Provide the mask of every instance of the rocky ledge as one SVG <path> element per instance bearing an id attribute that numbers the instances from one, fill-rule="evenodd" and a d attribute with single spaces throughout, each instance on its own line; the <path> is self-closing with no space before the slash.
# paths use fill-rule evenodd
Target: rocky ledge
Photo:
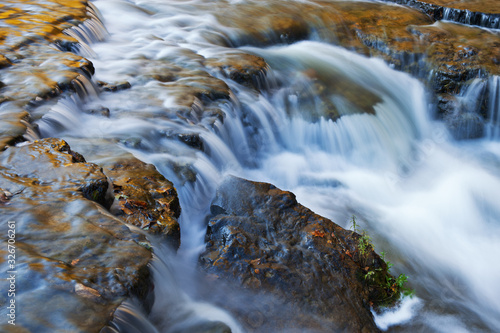
<path id="1" fill-rule="evenodd" d="M 17 331 L 43 332 L 67 331 L 80 332 L 97 331 L 107 323 L 116 307 L 127 297 L 134 295 L 143 300 L 151 287 L 148 266 L 151 256 L 147 240 L 144 236 L 133 232 L 119 219 L 110 214 L 107 210 L 113 199 L 111 188 L 106 176 L 97 165 L 85 162 L 82 156 L 72 151 L 63 140 L 47 139 L 18 147 L 11 147 L 0 154 L 0 208 L 2 212 L 1 231 L 6 235 L 9 228 L 15 231 L 15 263 L 8 262 L 6 248 L 1 249 L 0 269 L 4 272 L 15 271 L 15 304 L 18 316 L 15 320 Z M 9 290 L 9 281 L 1 279 L 2 290 Z M 3 318 L 7 318 L 7 307 L 3 305 L 0 311 Z M 7 294 L 2 292 L 1 303 L 7 304 Z M 10 331 L 3 320 L 2 331 Z"/>
<path id="2" fill-rule="evenodd" d="M 63 5 L 58 1 L 47 1 L 35 3 L 4 0 L 0 5 L 1 14 L 0 41 L 0 67 L 1 71 L 0 82 L 0 149 L 4 149 L 5 145 L 23 141 L 23 136 L 30 136 L 31 124 L 31 117 L 29 109 L 57 96 L 66 91 L 80 91 L 94 72 L 94 67 L 90 61 L 71 52 L 77 50 L 80 46 L 79 41 L 65 33 L 69 28 L 78 26 L 87 20 L 97 20 L 92 8 L 86 1 L 75 1 L 67 2 Z"/>
<path id="3" fill-rule="evenodd" d="M 500 5 L 498 1 L 494 0 L 464 0 L 460 1 L 454 0 L 384 0 L 418 9 L 431 17 L 435 20 L 442 20 L 442 19 L 464 24 L 496 29 L 500 28 Z"/>
<path id="4" fill-rule="evenodd" d="M 338 45 L 362 54 L 381 58 L 399 70 L 405 71 L 422 80 L 434 93 L 437 119 L 443 119 L 456 139 L 483 137 L 485 122 L 492 117 L 493 111 L 488 109 L 489 98 L 494 98 L 494 89 L 485 88 L 476 107 L 465 110 L 457 102 L 475 80 L 482 80 L 486 88 L 489 77 L 500 75 L 500 37 L 497 32 L 450 22 L 439 21 L 442 17 L 427 10 L 418 11 L 411 8 L 381 2 L 323 1 L 279 3 L 244 3 L 225 8 L 221 6 L 215 14 L 221 23 L 234 30 L 227 35 L 232 45 L 255 45 L 260 46 L 289 43 L 312 38 Z M 318 96 L 331 89 L 331 80 L 323 80 L 315 75 Z M 408 1 L 408 3 L 425 3 L 433 8 L 453 3 L 445 0 L 429 1 Z M 492 17 L 500 12 L 497 2 L 483 4 L 484 12 L 491 13 Z M 341 115 L 327 104 L 323 116 L 336 119 Z M 348 84 L 339 79 L 332 89 L 351 90 Z M 346 95 L 351 104 L 359 103 L 358 94 Z M 480 2 L 466 1 L 459 4 L 466 6 Z M 366 105 L 360 105 L 360 109 L 370 112 Z M 445 11 L 450 14 L 454 11 L 450 10 Z M 307 71 L 304 76 L 311 76 Z"/>
<path id="5" fill-rule="evenodd" d="M 389 274 L 387 265 L 356 232 L 343 229 L 331 221 L 315 214 L 297 202 L 293 193 L 280 190 L 271 184 L 257 183 L 234 177 L 230 177 L 220 186 L 211 207 L 212 216 L 209 221 L 206 238 L 207 246 L 200 259 L 203 269 L 221 279 L 235 281 L 238 286 L 259 294 L 259 298 L 274 297 L 288 308 L 285 314 L 276 314 L 277 308 L 269 309 L 267 313 L 260 313 L 259 326 L 252 322 L 245 328 L 251 331 L 284 331 L 301 328 L 311 330 L 353 332 L 373 332 L 378 331 L 369 308 L 393 304 L 400 297 L 400 290 L 395 287 L 395 279 Z M 223 305 L 232 311 L 229 298 L 225 296 Z M 250 321 L 240 318 L 242 323 Z"/>

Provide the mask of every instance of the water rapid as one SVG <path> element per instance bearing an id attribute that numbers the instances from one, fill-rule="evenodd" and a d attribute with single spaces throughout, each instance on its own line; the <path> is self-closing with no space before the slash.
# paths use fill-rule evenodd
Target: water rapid
<path id="1" fill-rule="evenodd" d="M 352 214 L 372 236 L 377 252 L 386 252 L 396 274 L 405 272 L 418 296 L 403 303 L 398 311 L 377 317 L 379 328 L 397 331 L 475 332 L 500 330 L 499 267 L 496 257 L 500 252 L 500 211 L 496 200 L 500 196 L 499 79 L 493 78 L 464 95 L 464 103 L 486 86 L 495 93 L 491 94 L 486 138 L 465 142 L 455 142 L 441 123 L 431 120 L 432 105 L 424 85 L 406 74 L 393 70 L 380 59 L 367 58 L 319 41 L 305 41 L 269 47 L 242 47 L 238 49 L 263 57 L 270 66 L 259 92 L 213 71 L 209 73 L 225 82 L 231 91 L 230 97 L 217 105 L 225 114 L 224 120 L 199 118 L 199 109 L 190 107 L 184 120 L 170 116 L 166 110 L 181 109 L 176 94 L 148 75 L 135 75 L 166 63 L 197 70 L 204 68 L 200 59 L 232 50 L 214 42 L 214 34 L 227 41 L 234 37 L 234 31 L 218 23 L 212 10 L 201 1 L 118 0 L 98 1 L 93 2 L 101 13 L 109 34 L 104 41 L 84 46 L 85 52 L 96 68 L 95 80 L 130 82 L 132 89 L 88 97 L 83 102 L 77 95 L 61 99 L 38 123 L 42 136 L 61 137 L 69 141 L 81 138 L 118 145 L 143 161 L 155 164 L 159 171 L 176 184 L 183 211 L 181 217 L 182 246 L 177 255 L 157 244 L 152 268 L 156 287 L 156 301 L 148 318 L 129 303 L 116 316 L 124 322 L 115 325 L 116 331 L 129 332 L 138 324 L 144 332 L 173 332 L 181 326 L 188 327 L 205 318 L 222 321 L 237 333 L 244 329 L 229 313 L 212 305 L 203 298 L 195 268 L 198 255 L 204 246 L 205 220 L 216 186 L 227 173 L 258 181 L 265 181 L 296 194 L 299 203 L 347 228 Z M 203 150 L 188 146 L 172 138 L 171 133 L 198 136 L 203 144 Z M 110 109 L 110 118 L 104 118 L 81 111 L 104 105 Z M 345 82 L 354 96 L 345 96 L 342 88 L 329 92 L 332 82 Z M 326 103 L 336 108 L 341 117 L 335 120 L 322 113 Z M 326 88 L 326 92 L 318 93 L 318 85 Z M 194 175 L 194 181 L 185 175 Z"/>

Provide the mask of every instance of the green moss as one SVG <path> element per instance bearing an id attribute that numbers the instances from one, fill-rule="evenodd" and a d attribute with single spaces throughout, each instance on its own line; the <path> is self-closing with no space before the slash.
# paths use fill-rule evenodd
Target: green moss
<path id="1" fill-rule="evenodd" d="M 359 277 L 367 289 L 368 293 L 368 298 L 371 306 L 376 310 L 385 307 L 392 306 L 400 299 L 401 295 L 413 297 L 414 291 L 406 286 L 408 278 L 404 273 L 395 278 L 390 272 L 392 265 L 389 261 L 385 261 L 385 253 L 381 251 L 381 256 L 375 253 L 371 239 L 365 231 L 360 229 L 356 222 L 355 215 L 351 220 L 352 224 L 351 226 L 357 237 L 356 247 L 358 252 L 356 258 L 361 269 Z"/>

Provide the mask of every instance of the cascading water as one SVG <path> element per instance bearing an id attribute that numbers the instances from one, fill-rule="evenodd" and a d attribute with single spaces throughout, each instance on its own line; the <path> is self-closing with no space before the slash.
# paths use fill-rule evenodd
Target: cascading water
<path id="1" fill-rule="evenodd" d="M 104 105 L 110 108 L 111 118 L 104 118 L 82 112 L 78 97 L 65 98 L 38 122 L 42 136 L 55 136 L 65 138 L 99 138 L 116 142 L 142 160 L 155 164 L 160 172 L 176 183 L 183 210 L 181 218 L 182 246 L 177 256 L 157 244 L 153 269 L 157 300 L 147 320 L 127 304 L 117 315 L 122 322 L 115 325 L 115 330 L 127 332 L 140 325 L 140 330 L 168 332 L 190 327 L 207 317 L 224 322 L 236 333 L 243 329 L 229 314 L 200 300 L 195 269 L 197 257 L 204 245 L 205 217 L 218 182 L 228 173 L 259 181 L 266 181 L 295 193 L 302 204 L 346 227 L 350 216 L 354 213 L 372 235 L 378 251 L 386 251 L 396 273 L 406 272 L 419 298 L 405 304 L 399 312 L 376 318 L 378 325 L 384 329 L 395 323 L 400 331 L 492 331 L 500 328 L 498 317 L 500 267 L 494 263 L 496 254 L 500 253 L 500 212 L 494 200 L 500 196 L 500 148 L 498 144 L 498 77 L 491 78 L 487 85 L 491 90 L 488 138 L 467 143 L 454 143 L 443 126 L 430 120 L 425 89 L 418 81 L 391 69 L 380 60 L 366 58 L 324 43 L 308 41 L 268 48 L 245 47 L 240 49 L 262 56 L 270 65 L 267 87 L 259 93 L 213 72 L 231 88 L 231 98 L 218 106 L 226 113 L 223 121 L 193 123 L 188 117 L 197 117 L 196 108 L 191 109 L 186 122 L 163 115 L 177 102 L 154 79 L 133 75 L 138 69 L 172 62 L 190 68 L 203 68 L 199 58 L 228 50 L 209 41 L 208 35 L 218 34 L 224 38 L 228 28 L 221 26 L 210 12 L 202 12 L 202 2 L 146 1 L 96 1 L 95 5 L 101 12 L 110 36 L 105 42 L 91 45 L 95 56 L 88 54 L 96 68 L 96 78 L 105 81 L 127 80 L 133 85 L 131 90 L 98 96 L 85 102 L 87 109 Z M 313 84 L 324 79 L 348 80 L 359 96 L 354 99 L 374 99 L 366 113 L 338 92 L 323 95 L 343 116 L 334 121 L 320 115 L 313 119 L 303 113 L 321 107 Z M 171 138 L 170 133 L 198 135 L 203 143 L 203 152 Z M 188 181 L 178 169 L 183 167 L 195 176 L 195 181 Z"/>

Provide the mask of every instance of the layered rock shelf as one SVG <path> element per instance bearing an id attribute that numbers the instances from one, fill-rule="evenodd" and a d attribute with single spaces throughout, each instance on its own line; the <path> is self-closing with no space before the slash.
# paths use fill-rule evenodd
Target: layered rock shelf
<path id="1" fill-rule="evenodd" d="M 442 20 L 442 19 L 464 24 L 495 29 L 500 29 L 500 6 L 498 1 L 492 0 L 468 0 L 464 1 L 448 0 L 425 0 L 421 1 L 413 0 L 384 0 L 418 9 L 431 17 L 435 20 Z"/>
<path id="2" fill-rule="evenodd" d="M 55 139 L 47 139 L 18 147 L 10 147 L 0 155 L 0 191 L 5 199 L 0 202 L 2 217 L 1 230 L 7 235 L 7 221 L 15 221 L 17 265 L 12 269 L 7 268 L 7 253 L 5 247 L 0 250 L 2 257 L 2 272 L 16 270 L 16 302 L 23 315 L 16 319 L 16 328 L 36 332 L 48 330 L 98 331 L 111 317 L 114 310 L 125 298 L 134 295 L 144 300 L 150 288 L 148 264 L 151 258 L 148 242 L 144 236 L 130 231 L 124 223 L 106 210 L 113 200 L 107 177 L 97 165 L 85 162 L 82 156 L 72 151 L 65 141 Z M 9 326 L 4 320 L 1 327 L 3 331 L 9 331 Z M 7 294 L 2 292 L 2 304 L 6 304 Z M 1 283 L 3 290 L 8 290 L 4 279 Z M 6 317 L 5 311 L 3 306 L 2 315 Z"/>

